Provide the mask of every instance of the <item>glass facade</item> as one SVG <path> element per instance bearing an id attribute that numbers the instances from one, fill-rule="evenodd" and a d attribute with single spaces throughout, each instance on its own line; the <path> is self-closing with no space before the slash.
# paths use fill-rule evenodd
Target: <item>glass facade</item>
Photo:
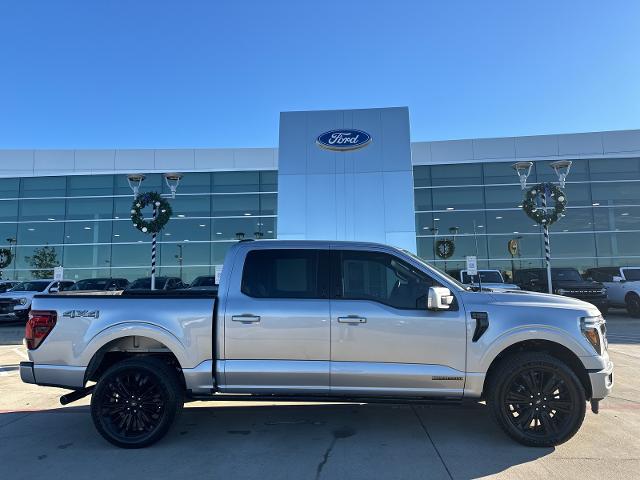
<path id="1" fill-rule="evenodd" d="M 73 280 L 96 277 L 124 277 L 130 280 L 150 275 L 150 235 L 141 233 L 132 226 L 130 218 L 132 194 L 125 175 L 72 176 L 16 178 L 0 179 L 0 244 L 13 252 L 13 262 L 1 272 L 4 279 L 31 279 L 35 269 L 30 258 L 45 246 L 53 247 L 59 264 L 65 266 L 65 277 Z M 187 283 L 197 276 L 214 274 L 216 265 L 222 265 L 227 249 L 239 238 L 276 238 L 277 171 L 232 171 L 208 173 L 189 173 L 181 180 L 175 200 L 170 199 L 174 215 L 158 236 L 158 275 L 181 276 Z M 157 191 L 170 198 L 170 192 L 161 174 L 148 174 L 140 191 Z M 150 207 L 145 216 L 152 216 Z"/>
<path id="2" fill-rule="evenodd" d="M 524 196 L 510 161 L 449 165 L 414 166 L 414 184 L 418 254 L 442 269 L 449 270 L 464 268 L 464 258 L 477 252 L 479 268 L 493 268 L 511 272 L 515 269 L 544 266 L 542 229 L 524 213 L 520 206 Z M 576 267 L 582 271 L 592 266 L 640 265 L 640 158 L 600 159 L 574 159 L 565 189 L 568 201 L 566 215 L 550 227 L 552 265 Z M 557 176 L 547 161 L 536 161 L 532 169 L 527 185 L 545 181 L 557 182 Z M 446 260 L 440 259 L 434 252 L 435 241 L 442 238 L 454 239 L 455 249 L 453 256 Z M 519 251 L 515 256 L 511 255 L 507 246 L 510 239 L 518 239 Z"/>
<path id="3" fill-rule="evenodd" d="M 0 179 L 0 247 L 11 249 L 13 260 L 2 272 L 3 279 L 29 279 L 34 275 L 33 256 L 46 246 L 54 249 L 57 262 L 65 267 L 65 277 L 74 280 L 99 277 L 123 277 L 131 280 L 150 275 L 150 236 L 135 229 L 130 220 L 132 194 L 125 175 L 71 175 Z M 513 269 L 543 266 L 543 241 L 541 229 L 520 209 L 523 193 L 510 162 L 476 163 L 414 166 L 415 218 L 418 254 L 444 270 L 464 268 L 464 256 L 477 254 L 480 268 L 494 268 L 512 273 Z M 176 199 L 169 199 L 175 213 L 158 238 L 158 275 L 178 276 L 188 283 L 200 275 L 212 275 L 223 262 L 227 249 L 240 238 L 277 238 L 277 170 L 187 173 L 180 183 Z M 553 265 L 577 267 L 581 270 L 595 266 L 640 265 L 640 158 L 574 159 L 565 189 L 568 200 L 566 215 L 550 227 Z M 536 161 L 527 184 L 558 180 L 548 161 Z M 140 191 L 157 191 L 170 198 L 170 192 L 161 174 L 148 174 Z M 443 238 L 454 239 L 455 251 L 451 258 L 444 260 L 434 254 L 435 241 Z M 507 246 L 511 239 L 518 240 L 519 252 L 512 257 Z"/>

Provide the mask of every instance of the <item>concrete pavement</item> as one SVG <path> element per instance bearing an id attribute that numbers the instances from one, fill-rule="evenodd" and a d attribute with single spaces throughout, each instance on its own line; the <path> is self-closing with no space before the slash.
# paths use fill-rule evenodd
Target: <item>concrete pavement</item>
<path id="1" fill-rule="evenodd" d="M 490 420 L 485 404 L 475 403 L 464 407 L 348 404 L 190 403 L 166 438 L 151 448 L 132 451 L 118 449 L 105 442 L 92 427 L 86 399 L 61 408 L 57 402 L 62 390 L 21 384 L 16 366 L 25 354 L 19 340 L 23 327 L 0 326 L 0 404 L 0 479 L 35 478 L 60 479 L 93 478 L 171 478 L 178 477 L 253 479 L 391 479 L 550 478 L 592 479 L 613 478 L 637 478 L 640 471 L 640 381 L 636 376 L 640 365 L 640 322 L 612 312 L 609 317 L 610 351 L 616 366 L 616 385 L 613 395 L 602 403 L 599 416 L 588 412 L 582 429 L 571 441 L 554 449 L 526 448 L 512 441 Z"/>

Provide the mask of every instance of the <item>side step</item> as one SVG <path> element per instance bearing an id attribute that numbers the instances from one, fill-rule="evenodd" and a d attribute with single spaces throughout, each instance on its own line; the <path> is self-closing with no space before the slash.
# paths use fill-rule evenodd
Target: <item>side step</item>
<path id="1" fill-rule="evenodd" d="M 214 401 L 231 402 L 235 401 L 242 402 L 291 402 L 314 403 L 367 403 L 390 404 L 430 404 L 441 405 L 462 404 L 462 398 L 403 397 L 373 397 L 316 395 L 312 396 L 284 395 L 278 395 L 236 394 L 216 393 L 211 395 L 190 395 L 188 400 Z"/>

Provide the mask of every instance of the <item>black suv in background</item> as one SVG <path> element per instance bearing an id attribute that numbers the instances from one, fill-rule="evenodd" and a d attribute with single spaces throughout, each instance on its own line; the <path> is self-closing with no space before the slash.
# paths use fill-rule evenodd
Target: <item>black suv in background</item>
<path id="1" fill-rule="evenodd" d="M 551 270 L 553 293 L 574 298 L 588 302 L 596 306 L 602 314 L 606 314 L 609 306 L 607 298 L 606 289 L 601 283 L 590 280 L 583 279 L 578 270 L 574 268 L 552 268 Z M 543 268 L 531 268 L 527 269 L 518 270 L 514 272 L 514 283 L 524 290 L 547 293 L 547 271 Z"/>

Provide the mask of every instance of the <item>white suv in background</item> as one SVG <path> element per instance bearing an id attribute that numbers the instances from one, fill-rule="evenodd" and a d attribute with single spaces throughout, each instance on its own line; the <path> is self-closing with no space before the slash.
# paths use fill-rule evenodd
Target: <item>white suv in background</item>
<path id="1" fill-rule="evenodd" d="M 611 306 L 626 308 L 629 314 L 636 318 L 640 318 L 640 267 L 600 267 L 587 270 L 586 276 L 605 285 L 607 292 L 608 300 Z"/>
<path id="2" fill-rule="evenodd" d="M 33 297 L 37 294 L 46 294 L 57 293 L 70 287 L 76 282 L 69 280 L 36 279 L 26 281 L 19 283 L 9 290 L 0 294 L 0 314 L 14 314 L 19 320 L 26 320 L 28 317 Z"/>

